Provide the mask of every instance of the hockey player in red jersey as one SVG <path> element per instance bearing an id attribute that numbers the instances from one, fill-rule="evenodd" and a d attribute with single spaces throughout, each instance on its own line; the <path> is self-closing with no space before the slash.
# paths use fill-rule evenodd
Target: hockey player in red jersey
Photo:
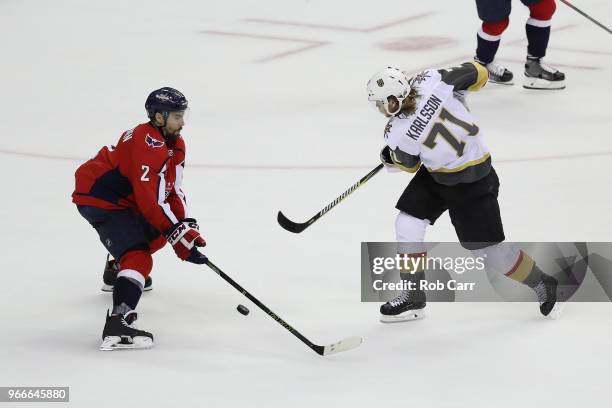
<path id="1" fill-rule="evenodd" d="M 542 62 L 547 50 L 551 28 L 551 21 L 556 8 L 555 0 L 520 0 L 528 8 L 530 15 L 525 24 L 525 30 L 528 44 L 524 75 L 525 75 L 523 86 L 528 89 L 565 89 L 565 74 Z M 509 85 L 513 84 L 513 73 L 502 65 L 494 61 L 501 40 L 502 34 L 508 26 L 512 0 L 476 0 L 478 15 L 482 21 L 482 25 L 477 34 L 477 46 L 475 60 L 487 68 L 490 75 L 490 82 Z"/>
<path id="2" fill-rule="evenodd" d="M 197 221 L 189 216 L 185 195 L 181 188 L 186 151 L 184 140 L 180 133 L 184 124 L 184 116 L 189 104 L 183 94 L 172 88 L 165 87 L 152 92 L 144 103 L 150 120 L 123 133 L 115 146 L 103 147 L 94 158 L 81 165 L 75 173 L 76 186 L 72 199 L 81 215 L 96 229 L 102 243 L 116 261 L 107 264 L 106 273 L 110 270 L 116 272 L 111 286 L 113 293 L 113 310 L 107 314 L 101 349 L 110 350 L 117 348 L 145 348 L 153 346 L 153 337 L 151 333 L 136 329 L 133 324 L 137 317 L 135 310 L 142 292 L 150 278 L 153 263 L 152 254 L 169 242 L 180 259 L 197 264 L 204 264 L 207 258 L 196 249 L 207 245 L 199 232 Z"/>

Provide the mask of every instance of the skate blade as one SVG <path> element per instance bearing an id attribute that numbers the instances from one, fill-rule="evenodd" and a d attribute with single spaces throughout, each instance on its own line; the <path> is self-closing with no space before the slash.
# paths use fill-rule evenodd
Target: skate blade
<path id="1" fill-rule="evenodd" d="M 555 320 L 561 317 L 562 312 L 565 306 L 565 302 L 556 302 L 555 306 L 553 308 L 546 318 L 548 319 Z"/>
<path id="2" fill-rule="evenodd" d="M 424 318 L 425 314 L 424 309 L 419 311 L 409 311 L 402 313 L 398 315 L 381 315 L 380 322 L 385 323 L 396 323 L 408 321 L 418 320 Z"/>
<path id="3" fill-rule="evenodd" d="M 108 293 L 112 293 L 114 289 L 114 286 L 112 285 L 103 284 L 100 290 L 103 292 Z M 147 292 L 152 290 L 152 285 L 144 288 L 143 287 L 143 292 Z"/>
<path id="4" fill-rule="evenodd" d="M 565 89 L 565 81 L 550 81 L 538 78 L 526 77 L 523 86 L 525 89 L 544 90 L 558 90 Z"/>
<path id="5" fill-rule="evenodd" d="M 100 351 L 109 351 L 127 349 L 145 349 L 152 348 L 154 344 L 152 339 L 148 337 L 144 336 L 137 336 L 133 338 L 131 343 L 126 341 L 122 341 L 122 338 L 118 336 L 106 336 L 100 346 Z"/>
<path id="6" fill-rule="evenodd" d="M 490 80 L 489 78 L 488 83 L 492 83 L 494 84 L 510 86 L 510 85 L 514 85 L 514 80 L 511 80 L 506 82 L 502 82 L 491 79 Z"/>

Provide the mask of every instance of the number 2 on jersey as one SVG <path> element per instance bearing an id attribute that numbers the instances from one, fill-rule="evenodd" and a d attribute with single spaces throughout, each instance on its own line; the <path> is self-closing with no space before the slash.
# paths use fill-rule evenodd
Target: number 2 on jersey
<path id="1" fill-rule="evenodd" d="M 143 173 L 141 177 L 141 181 L 149 181 L 149 179 L 148 174 L 150 169 L 149 166 L 145 165 L 142 165 L 141 168 L 143 171 Z"/>
<path id="2" fill-rule="evenodd" d="M 454 136 L 446 127 L 443 122 L 447 120 L 452 123 L 466 130 L 468 136 L 473 136 L 478 133 L 479 129 L 475 124 L 469 124 L 457 118 L 451 114 L 446 109 L 442 109 L 439 116 L 441 120 L 435 123 L 432 127 L 427 137 L 423 143 L 428 148 L 433 149 L 438 144 L 435 140 L 439 134 L 456 152 L 458 156 L 462 156 L 465 145 L 465 143 Z"/>

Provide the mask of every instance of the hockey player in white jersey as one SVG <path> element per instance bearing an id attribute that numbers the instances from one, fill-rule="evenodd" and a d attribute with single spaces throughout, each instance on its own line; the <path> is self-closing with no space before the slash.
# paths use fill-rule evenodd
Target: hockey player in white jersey
<path id="1" fill-rule="evenodd" d="M 408 79 L 405 73 L 395 68 L 387 68 L 374 75 L 367 84 L 368 98 L 382 114 L 390 118 L 384 130 L 385 145 L 380 154 L 381 160 L 390 171 L 403 170 L 415 174 L 395 206 L 399 211 L 395 224 L 398 253 L 411 257 L 425 256 L 424 238 L 427 226 L 434 224 L 441 214 L 447 210 L 461 244 L 478 256 L 485 256 L 487 266 L 535 290 L 542 315 L 549 315 L 556 302 L 557 279 L 543 273 L 530 257 L 513 244 L 503 243 L 505 237 L 497 199 L 500 182 L 492 165 L 491 155 L 483 140 L 483 134 L 464 102 L 466 93 L 477 91 L 485 85 L 488 79 L 488 72 L 482 65 L 475 62 L 465 62 L 461 66 L 440 70 L 432 69 L 426 70 Z M 422 317 L 426 302 L 425 292 L 419 289 L 402 291 L 401 295 L 381 306 L 381 322 L 404 321 Z M 401 280 L 417 282 L 425 279 L 424 270 L 400 270 Z"/>

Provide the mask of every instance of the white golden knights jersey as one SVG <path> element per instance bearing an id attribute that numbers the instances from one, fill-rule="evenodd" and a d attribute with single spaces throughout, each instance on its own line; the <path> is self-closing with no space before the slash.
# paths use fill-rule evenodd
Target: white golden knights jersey
<path id="1" fill-rule="evenodd" d="M 488 71 L 476 62 L 467 62 L 460 66 L 442 70 L 431 69 L 422 72 L 410 79 L 411 87 L 417 91 L 416 107 L 413 113 L 409 114 L 402 112 L 391 118 L 385 129 L 384 138 L 391 151 L 391 157 L 396 167 L 409 172 L 416 172 L 422 163 L 436 182 L 446 185 L 475 182 L 489 174 L 491 167 L 491 160 L 489 152 L 482 139 L 482 132 L 474 122 L 472 114 L 454 93 L 462 91 L 478 91 L 488 80 Z"/>

